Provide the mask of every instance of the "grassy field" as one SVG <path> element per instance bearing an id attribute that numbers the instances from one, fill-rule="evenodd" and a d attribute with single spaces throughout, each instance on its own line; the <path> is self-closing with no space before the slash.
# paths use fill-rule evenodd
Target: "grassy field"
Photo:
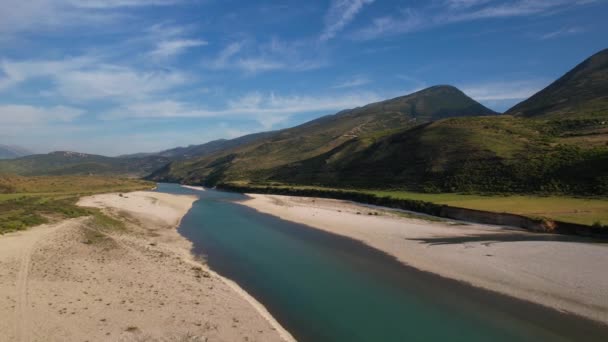
<path id="1" fill-rule="evenodd" d="M 285 185 L 274 183 L 271 187 L 278 188 L 309 189 L 314 190 L 354 191 L 372 194 L 379 197 L 387 197 L 416 200 L 464 208 L 495 212 L 513 213 L 530 217 L 542 217 L 567 222 L 590 225 L 598 223 L 602 225 L 608 225 L 608 198 L 595 197 L 591 198 L 560 196 L 535 196 L 513 195 L 483 195 L 448 193 L 425 193 L 402 191 L 341 189 L 312 186 L 297 186 Z M 256 186 L 240 182 L 232 182 L 237 186 Z"/>
<path id="2" fill-rule="evenodd" d="M 25 229 L 32 226 L 64 219 L 90 215 L 99 216 L 97 211 L 76 206 L 75 204 L 79 197 L 98 193 L 113 192 L 126 192 L 153 188 L 153 183 L 138 180 L 85 176 L 28 177 L 0 175 L 0 234 Z"/>
<path id="3" fill-rule="evenodd" d="M 465 208 L 496 212 L 504 212 L 536 217 L 543 217 L 568 222 L 591 225 L 597 222 L 608 226 L 608 199 L 594 198 L 584 198 L 553 196 L 544 197 L 538 196 L 502 196 L 470 195 L 450 193 L 435 194 L 393 191 L 363 191 L 380 196 L 387 196 L 397 198 L 419 200 Z"/>

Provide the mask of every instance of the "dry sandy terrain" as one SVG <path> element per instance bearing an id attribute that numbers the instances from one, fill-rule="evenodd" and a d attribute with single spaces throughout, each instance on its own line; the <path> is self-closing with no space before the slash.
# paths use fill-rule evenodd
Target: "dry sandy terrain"
<path id="1" fill-rule="evenodd" d="M 95 218 L 81 218 L 64 221 L 58 224 L 41 226 L 29 230 L 0 237 L 0 341 L 279 341 L 291 339 L 264 309 L 235 285 L 217 275 L 190 255 L 190 243 L 178 234 L 175 228 L 181 218 L 190 208 L 195 198 L 148 192 L 136 192 L 121 196 L 114 194 L 93 196 L 81 200 L 80 205 L 99 207 L 128 223 L 124 229 L 103 229 Z"/>
<path id="2" fill-rule="evenodd" d="M 392 255 L 402 262 L 422 270 L 470 283 L 474 285 L 584 316 L 608 324 L 608 244 L 581 242 L 569 237 L 533 233 L 511 228 L 451 222 L 435 222 L 401 217 L 390 211 L 344 201 L 283 196 L 250 194 L 251 199 L 241 203 L 263 212 L 330 232 L 360 240 L 368 245 Z M 379 216 L 369 215 L 378 212 Z"/>

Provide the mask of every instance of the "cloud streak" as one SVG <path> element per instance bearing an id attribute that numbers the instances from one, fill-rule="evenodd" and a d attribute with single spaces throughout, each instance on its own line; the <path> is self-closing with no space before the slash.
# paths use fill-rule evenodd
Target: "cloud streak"
<path id="1" fill-rule="evenodd" d="M 0 35 L 12 34 L 22 32 L 32 32 L 42 29 L 59 29 L 78 26 L 91 26 L 101 24 L 107 24 L 120 18 L 124 18 L 124 9 L 174 5 L 184 2 L 180 0 L 30 0 L 26 1 L 16 0 L 3 0 L 2 7 L 7 10 L 0 11 Z"/>
<path id="2" fill-rule="evenodd" d="M 400 9 L 398 15 L 390 15 L 374 18 L 371 24 L 355 32 L 351 37 L 356 40 L 370 40 L 385 36 L 408 33 L 456 23 L 487 19 L 492 19 L 529 16 L 536 15 L 547 15 L 579 6 L 590 4 L 597 1 L 591 0 L 520 0 L 514 1 L 492 0 L 446 0 L 441 5 L 432 4 L 420 9 L 408 8 Z"/>
<path id="3" fill-rule="evenodd" d="M 177 39 L 173 40 L 168 40 L 159 42 L 154 50 L 149 53 L 152 57 L 165 59 L 179 55 L 183 53 L 187 50 L 191 48 L 203 46 L 208 44 L 207 42 L 202 40 L 188 39 Z"/>
<path id="4" fill-rule="evenodd" d="M 69 102 L 83 102 L 102 99 L 118 102 L 130 101 L 150 97 L 161 92 L 165 92 L 188 82 L 188 78 L 184 73 L 168 70 L 139 70 L 132 68 L 104 63 L 93 57 L 79 57 L 63 60 L 43 60 L 15 61 L 5 60 L 0 63 L 0 72 L 6 76 L 0 79 L 0 90 L 16 87 L 31 80 L 48 79 L 54 85 L 46 91 L 47 95 L 59 96 Z"/>
<path id="5" fill-rule="evenodd" d="M 301 113 L 320 112 L 331 112 L 362 105 L 380 100 L 378 95 L 371 93 L 356 93 L 333 96 L 283 96 L 272 93 L 265 94 L 258 92 L 251 92 L 228 102 L 221 108 L 217 109 L 203 108 L 187 103 L 171 100 L 152 102 L 133 103 L 117 109 L 104 115 L 103 118 L 107 120 L 128 119 L 160 119 L 183 118 L 198 118 L 247 119 L 256 121 L 265 129 L 270 129 L 275 125 L 286 120 L 292 115 Z"/>
<path id="6" fill-rule="evenodd" d="M 321 68 L 328 65 L 319 49 L 315 45 L 308 41 L 300 41 L 286 42 L 275 38 L 266 43 L 258 44 L 254 41 L 249 41 L 245 40 L 233 42 L 224 47 L 215 58 L 204 63 L 206 67 L 216 70 L 235 70 L 243 72 L 247 74 L 256 74 L 271 71 L 285 71 L 298 72 L 312 70 Z"/>
<path id="7" fill-rule="evenodd" d="M 78 108 L 62 106 L 46 107 L 38 107 L 27 105 L 0 105 L 0 125 L 10 126 L 11 125 L 24 125 L 59 122 L 69 122 L 82 115 L 84 111 Z"/>
<path id="8" fill-rule="evenodd" d="M 350 23 L 363 8 L 366 5 L 368 5 L 374 2 L 374 0 L 332 0 L 330 7 L 325 17 L 325 27 L 319 38 L 322 41 L 327 41 L 333 38 Z"/>
<path id="9" fill-rule="evenodd" d="M 554 31 L 550 32 L 540 35 L 539 39 L 544 40 L 554 39 L 559 37 L 576 35 L 577 34 L 584 33 L 585 31 L 586 30 L 580 27 L 571 27 L 569 28 L 564 28 Z"/>
<path id="10" fill-rule="evenodd" d="M 331 87 L 334 89 L 337 89 L 350 88 L 362 86 L 371 83 L 371 81 L 369 78 L 359 75 L 347 80 L 341 82 Z"/>

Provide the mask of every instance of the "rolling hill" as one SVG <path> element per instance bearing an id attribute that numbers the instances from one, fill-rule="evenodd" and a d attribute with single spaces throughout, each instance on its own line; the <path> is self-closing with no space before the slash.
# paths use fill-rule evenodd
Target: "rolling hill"
<path id="1" fill-rule="evenodd" d="M 474 115 L 492 115 L 496 113 L 483 106 L 452 86 L 435 86 L 411 94 L 322 117 L 295 127 L 258 136 L 247 143 L 233 148 L 223 149 L 206 156 L 171 163 L 164 168 L 150 175 L 149 179 L 161 181 L 176 181 L 211 184 L 228 181 L 260 181 L 271 175 L 274 169 L 321 155 L 351 141 L 351 150 L 363 149 L 379 138 L 401 129 L 410 128 L 423 123 L 444 118 Z"/>
<path id="2" fill-rule="evenodd" d="M 16 159 L 0 161 L 0 173 L 30 176 L 41 175 L 86 175 L 90 174 L 101 175 L 118 175 L 136 177 L 140 177 L 153 171 L 163 166 L 169 162 L 167 158 L 155 156 L 136 158 L 116 158 L 66 151 L 60 151 L 47 154 L 32 155 Z"/>
<path id="3" fill-rule="evenodd" d="M 185 147 L 179 147 L 170 149 L 155 153 L 142 153 L 130 155 L 125 155 L 120 157 L 127 158 L 133 158 L 155 156 L 169 158 L 174 160 L 187 159 L 209 155 L 219 151 L 238 147 L 249 143 L 261 138 L 272 135 L 275 132 L 263 132 L 259 133 L 251 134 L 233 139 L 220 139 L 197 145 L 192 145 Z"/>
<path id="4" fill-rule="evenodd" d="M 3 159 L 12 159 L 30 155 L 33 153 L 31 152 L 18 146 L 6 145 L 0 145 L 0 160 Z"/>

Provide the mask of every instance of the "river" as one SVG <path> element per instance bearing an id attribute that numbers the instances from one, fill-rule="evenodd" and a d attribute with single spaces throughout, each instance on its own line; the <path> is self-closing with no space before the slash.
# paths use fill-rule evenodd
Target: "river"
<path id="1" fill-rule="evenodd" d="M 582 341 L 605 341 L 608 331 L 606 327 L 587 320 L 444 278 L 403 265 L 391 257 L 356 241 L 323 232 L 306 226 L 285 221 L 238 204 L 244 195 L 210 190 L 198 191 L 171 184 L 159 184 L 158 191 L 177 194 L 193 194 L 201 197 L 182 221 L 179 232 L 194 243 L 193 253 L 204 256 L 212 269 L 236 282 L 265 306 L 274 317 L 299 341 Z"/>

